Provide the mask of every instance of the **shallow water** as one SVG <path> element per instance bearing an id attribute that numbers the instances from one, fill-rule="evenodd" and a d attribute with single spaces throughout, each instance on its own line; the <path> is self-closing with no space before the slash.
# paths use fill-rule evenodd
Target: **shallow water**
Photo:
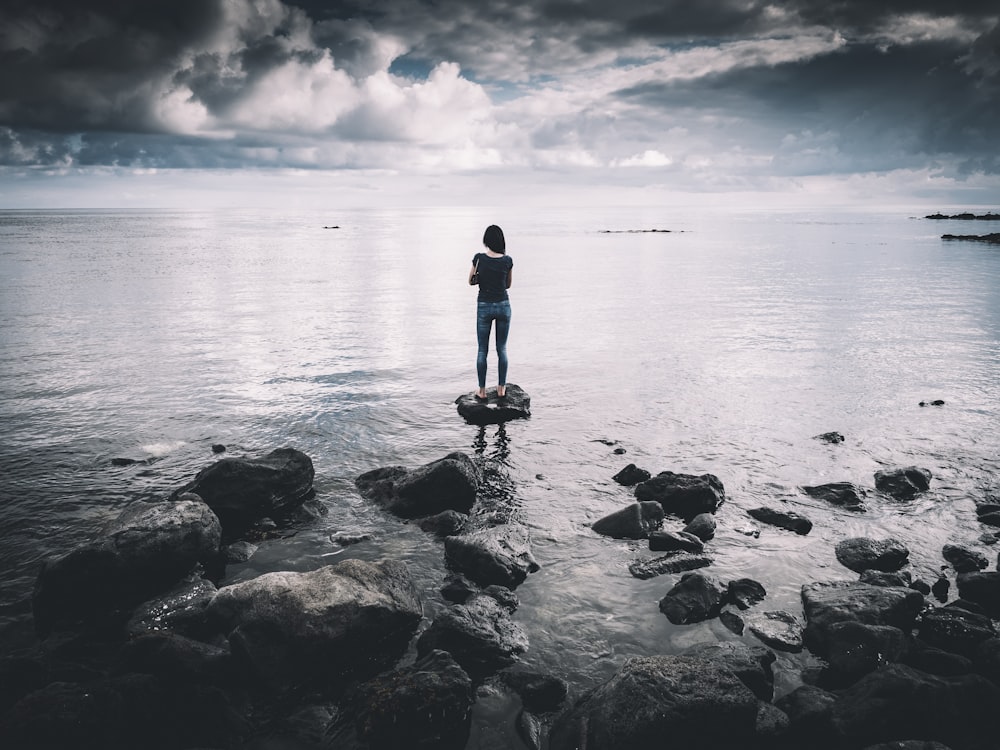
<path id="1" fill-rule="evenodd" d="M 363 471 L 391 464 L 416 466 L 458 449 L 485 456 L 498 470 L 487 499 L 511 509 L 530 525 L 541 570 L 520 587 L 518 619 L 532 642 L 524 663 L 568 677 L 576 693 L 609 675 L 630 655 L 675 651 L 704 640 L 735 638 L 718 621 L 673 627 L 656 607 L 676 575 L 640 581 L 628 574 L 627 563 L 650 554 L 641 543 L 597 538 L 587 524 L 631 501 L 631 492 L 610 480 L 628 462 L 655 472 L 715 473 L 727 488 L 709 570 L 720 579 L 753 576 L 769 591 L 762 608 L 801 612 L 799 589 L 804 582 L 855 577 L 834 558 L 833 545 L 845 536 L 897 536 L 910 547 L 913 575 L 932 582 L 942 565 L 941 546 L 950 541 L 976 546 L 994 559 L 998 548 L 982 545 L 973 504 L 998 490 L 1000 463 L 1000 252 L 993 246 L 939 240 L 940 234 L 967 229 L 897 214 L 721 213 L 611 208 L 599 212 L 491 213 L 479 209 L 260 214 L 249 212 L 0 212 L 0 470 L 4 519 L 0 534 L 0 633 L 8 650 L 30 638 L 29 595 L 40 561 L 85 539 L 130 501 L 164 497 L 212 460 L 211 444 L 224 443 L 230 456 L 259 455 L 288 444 L 309 453 L 315 464 L 318 499 L 328 513 L 264 544 L 248 563 L 229 567 L 228 582 L 279 569 L 308 570 L 349 556 L 411 562 L 433 616 L 445 573 L 440 542 L 362 501 L 352 482 Z M 483 429 L 462 423 L 452 401 L 474 387 L 474 291 L 464 283 L 470 260 L 488 223 L 504 226 L 514 264 L 509 377 L 532 395 L 532 419 Z M 876 469 L 913 464 L 933 471 L 932 491 L 908 504 L 871 500 L 866 515 L 831 509 L 797 491 L 798 485 L 847 480 L 871 488 Z M 736 530 L 753 523 L 745 509 L 784 501 L 816 524 L 807 537 L 764 526 L 757 540 Z M 487 746 L 508 735 L 510 711 L 482 701 L 470 746 Z M 794 688 L 811 656 L 779 655 L 777 693 Z M 328 537 L 341 531 L 373 533 L 373 540 L 341 550 Z M 833 429 L 845 434 L 845 443 L 831 446 L 812 438 Z M 601 232 L 638 228 L 671 229 L 669 233 Z M 112 458 L 138 459 L 132 466 L 112 466 Z M 943 407 L 919 407 L 919 401 L 938 398 Z"/>

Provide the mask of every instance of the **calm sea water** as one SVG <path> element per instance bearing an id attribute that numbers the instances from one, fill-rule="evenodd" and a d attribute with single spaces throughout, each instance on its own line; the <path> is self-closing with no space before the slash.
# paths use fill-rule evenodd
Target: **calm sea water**
<path id="1" fill-rule="evenodd" d="M 445 575 L 440 542 L 360 500 L 352 482 L 363 471 L 390 464 L 418 465 L 457 450 L 482 454 L 498 468 L 491 491 L 530 525 L 541 569 L 517 590 L 522 604 L 516 616 L 530 635 L 529 666 L 567 676 L 577 691 L 611 674 L 630 655 L 675 651 L 699 641 L 734 638 L 718 621 L 675 628 L 656 609 L 675 577 L 639 581 L 628 574 L 627 563 L 650 554 L 641 543 L 599 538 L 587 524 L 632 500 L 610 477 L 630 461 L 651 471 L 713 472 L 727 487 L 710 571 L 722 579 L 753 576 L 769 590 L 763 607 L 801 613 L 798 592 L 803 582 L 853 577 L 834 560 L 833 545 L 846 535 L 897 536 L 910 546 L 914 576 L 935 579 L 945 541 L 965 543 L 997 555 L 981 542 L 973 504 L 1000 489 L 1000 250 L 987 245 L 942 242 L 939 235 L 971 228 L 894 214 L 733 213 L 611 208 L 597 211 L 369 210 L 263 214 L 256 212 L 0 212 L 0 488 L 0 630 L 9 649 L 29 639 L 30 590 L 42 558 L 69 550 L 134 500 L 162 498 L 212 460 L 211 444 L 224 442 L 230 456 L 259 455 L 288 444 L 309 453 L 315 463 L 318 498 L 329 513 L 265 544 L 247 564 L 229 567 L 230 582 L 278 569 L 308 570 L 348 556 L 409 561 L 426 595 L 428 616 L 444 605 L 436 593 Z M 483 430 L 463 423 L 452 401 L 474 387 L 474 290 L 464 283 L 469 264 L 487 223 L 503 225 L 514 262 L 510 379 L 532 395 L 533 418 Z M 914 463 L 934 472 L 933 491 L 908 505 L 872 503 L 869 514 L 854 515 L 825 508 L 796 491 L 799 485 L 844 480 L 871 487 L 876 469 Z M 816 524 L 806 538 L 764 526 L 758 540 L 740 533 L 748 508 L 785 501 Z M 508 714 L 483 701 L 472 743 L 505 742 Z M 809 655 L 779 657 L 778 693 L 795 686 Z M 375 538 L 342 551 L 328 537 L 336 531 L 371 532 Z M 833 429 L 845 434 L 846 443 L 828 446 L 812 437 Z M 920 408 L 919 401 L 939 398 L 946 406 Z M 118 468 L 113 458 L 144 462 Z"/>

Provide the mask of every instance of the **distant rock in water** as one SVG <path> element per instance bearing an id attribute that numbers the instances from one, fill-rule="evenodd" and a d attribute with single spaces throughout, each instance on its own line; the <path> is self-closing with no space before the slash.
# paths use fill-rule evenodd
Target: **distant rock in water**
<path id="1" fill-rule="evenodd" d="M 844 442 L 845 438 L 841 433 L 834 431 L 815 435 L 813 439 L 831 444 L 838 444 Z"/>
<path id="2" fill-rule="evenodd" d="M 911 500 L 918 494 L 929 489 L 930 482 L 932 475 L 929 470 L 913 466 L 909 467 L 876 471 L 874 476 L 876 489 L 893 497 L 900 500 Z"/>
<path id="3" fill-rule="evenodd" d="M 758 521 L 789 530 L 801 535 L 807 535 L 814 525 L 810 520 L 794 512 L 774 509 L 766 507 L 761 507 L 748 510 L 747 513 Z"/>
<path id="4" fill-rule="evenodd" d="M 863 502 L 865 491 L 861 488 L 849 482 L 835 482 L 814 486 L 801 486 L 800 490 L 811 497 L 823 500 L 831 504 L 843 507 L 848 510 L 859 512 L 865 512 L 866 508 Z"/>
<path id="5" fill-rule="evenodd" d="M 355 483 L 362 496 L 383 506 L 395 515 L 405 518 L 415 518 L 437 514 L 447 510 L 453 510 L 465 513 L 473 506 L 481 479 L 480 471 L 469 456 L 460 452 L 456 452 L 412 470 L 399 466 L 384 467 L 367 472 L 356 478 Z"/>
<path id="6" fill-rule="evenodd" d="M 722 483 L 714 474 L 705 474 L 698 476 L 665 471 L 637 485 L 634 492 L 636 498 L 640 501 L 658 501 L 666 513 L 678 516 L 689 522 L 701 513 L 713 513 L 725 501 L 725 491 Z"/>
<path id="7" fill-rule="evenodd" d="M 487 398 L 483 400 L 477 398 L 474 392 L 460 396 L 455 401 L 458 413 L 469 423 L 478 425 L 495 424 L 530 417 L 530 397 L 525 391 L 515 384 L 508 383 L 506 387 L 506 392 L 503 398 L 497 396 L 496 388 L 487 389 Z"/>
<path id="8" fill-rule="evenodd" d="M 664 519 L 663 507 L 655 501 L 633 503 L 600 519 L 592 524 L 592 530 L 599 534 L 615 538 L 644 539 L 648 537 L 652 531 L 660 528 Z"/>
<path id="9" fill-rule="evenodd" d="M 628 568 L 631 575 L 640 579 L 646 579 L 665 574 L 674 574 L 689 571 L 711 565 L 712 559 L 704 555 L 679 552 L 675 552 L 656 558 L 637 560 L 629 564 Z"/>
<path id="10" fill-rule="evenodd" d="M 960 240 L 984 242 L 990 244 L 1000 244 L 1000 233 L 989 233 L 991 234 L 977 235 L 959 235 L 945 234 L 940 238 L 943 240 Z"/>
<path id="11" fill-rule="evenodd" d="M 843 540 L 836 545 L 835 551 L 838 561 L 850 569 L 859 573 L 869 570 L 876 570 L 886 572 L 893 572 L 898 570 L 908 563 L 909 551 L 904 545 L 893 539 L 878 540 L 862 537 L 855 537 Z"/>
<path id="12" fill-rule="evenodd" d="M 978 215 L 971 212 L 964 212 L 959 214 L 947 215 L 937 213 L 925 216 L 926 219 L 939 220 L 975 220 L 1000 221 L 1000 213 L 989 213 Z"/>
<path id="13" fill-rule="evenodd" d="M 599 233 L 606 234 L 638 233 L 671 233 L 673 230 L 663 229 L 658 229 L 654 228 L 652 229 L 640 229 L 618 230 L 599 230 Z"/>
<path id="14" fill-rule="evenodd" d="M 936 399 L 931 401 L 923 401 L 919 402 L 919 406 L 923 407 L 928 406 L 941 406 L 945 405 L 945 401 L 940 399 Z"/>
<path id="15" fill-rule="evenodd" d="M 639 468 L 634 463 L 628 465 L 612 477 L 613 480 L 624 486 L 633 486 L 639 483 L 650 479 L 651 475 L 649 471 Z"/>

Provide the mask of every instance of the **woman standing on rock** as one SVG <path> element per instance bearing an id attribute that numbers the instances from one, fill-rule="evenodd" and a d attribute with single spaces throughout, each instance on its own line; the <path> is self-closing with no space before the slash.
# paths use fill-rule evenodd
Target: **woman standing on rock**
<path id="1" fill-rule="evenodd" d="M 506 382 L 508 363 L 506 347 L 511 317 L 511 310 L 507 289 L 511 287 L 513 261 L 505 252 L 505 239 L 500 226 L 491 225 L 485 230 L 483 241 L 486 251 L 475 254 L 469 274 L 469 285 L 479 285 L 477 308 L 477 333 L 478 343 L 477 366 L 478 383 L 477 398 L 486 399 L 487 356 L 492 325 L 496 321 L 496 348 L 498 360 L 498 377 L 497 396 L 502 399 L 506 394 Z"/>

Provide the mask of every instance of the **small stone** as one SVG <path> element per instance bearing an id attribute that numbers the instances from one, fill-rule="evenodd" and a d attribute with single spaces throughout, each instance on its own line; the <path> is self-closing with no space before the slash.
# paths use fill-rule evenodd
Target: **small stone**
<path id="1" fill-rule="evenodd" d="M 703 513 L 696 516 L 684 527 L 683 531 L 690 533 L 706 542 L 714 538 L 716 527 L 716 522 L 714 516 L 709 513 Z"/>
<path id="2" fill-rule="evenodd" d="M 789 530 L 801 535 L 807 535 L 812 528 L 812 521 L 796 513 L 764 507 L 749 509 L 747 513 L 758 521 Z"/>
<path id="3" fill-rule="evenodd" d="M 727 601 L 734 603 L 740 610 L 745 610 L 762 601 L 766 596 L 766 591 L 763 585 L 753 579 L 747 578 L 741 578 L 729 582 L 727 586 Z"/>
<path id="4" fill-rule="evenodd" d="M 651 474 L 647 470 L 639 468 L 633 463 L 628 465 L 612 477 L 613 480 L 624 486 L 633 486 L 650 478 Z"/>
<path id="5" fill-rule="evenodd" d="M 745 624 L 742 618 L 736 613 L 731 610 L 724 610 L 720 612 L 719 619 L 726 628 L 737 635 L 742 636 L 745 628 Z"/>
<path id="6" fill-rule="evenodd" d="M 708 556 L 676 552 L 656 558 L 637 560 L 629 564 L 628 568 L 631 575 L 640 579 L 646 579 L 665 574 L 674 574 L 693 570 L 710 565 L 712 561 Z"/>
<path id="7" fill-rule="evenodd" d="M 909 588 L 917 591 L 926 596 L 929 596 L 932 592 L 931 586 L 921 579 L 917 579 L 909 584 Z"/>
<path id="8" fill-rule="evenodd" d="M 614 455 L 623 455 L 627 452 L 625 448 L 618 447 L 613 450 Z"/>
<path id="9" fill-rule="evenodd" d="M 367 533 L 340 533 L 342 534 L 331 535 L 331 541 L 344 547 L 361 543 L 362 542 L 372 540 L 372 535 Z"/>
<path id="10" fill-rule="evenodd" d="M 683 531 L 675 532 L 663 530 L 650 532 L 649 541 L 649 550 L 654 551 L 680 551 L 696 553 L 702 553 L 705 544 L 695 535 Z"/>
<path id="11" fill-rule="evenodd" d="M 672 624 L 679 625 L 696 623 L 715 617 L 719 614 L 724 598 L 724 590 L 715 580 L 701 573 L 686 573 L 677 584 L 668 591 L 659 604 L 660 610 Z"/>
<path id="12" fill-rule="evenodd" d="M 227 562 L 237 564 L 247 562 L 258 549 L 258 545 L 252 543 L 248 541 L 242 540 L 233 543 L 227 546 L 225 551 Z"/>
<path id="13" fill-rule="evenodd" d="M 864 512 L 866 508 L 863 502 L 865 491 L 861 488 L 849 482 L 837 482 L 814 486 L 800 486 L 801 491 L 810 496 L 855 512 Z"/>
<path id="14" fill-rule="evenodd" d="M 797 617 L 785 611 L 777 611 L 755 612 L 747 617 L 746 626 L 757 638 L 767 645 L 778 650 L 794 653 L 800 652 L 803 647 L 803 626 Z"/>
<path id="15" fill-rule="evenodd" d="M 813 439 L 832 444 L 838 444 L 844 442 L 845 438 L 841 433 L 834 431 L 814 436 Z"/>
<path id="16" fill-rule="evenodd" d="M 850 569 L 860 573 L 868 569 L 889 572 L 898 570 L 908 563 L 908 549 L 898 541 L 891 539 L 879 540 L 862 537 L 855 537 L 843 540 L 837 544 L 835 549 L 837 560 Z"/>
<path id="17" fill-rule="evenodd" d="M 931 587 L 931 591 L 937 600 L 943 603 L 943 602 L 947 601 L 950 587 L 950 582 L 945 576 L 940 576 Z"/>
<path id="18" fill-rule="evenodd" d="M 213 453 L 218 454 L 226 452 L 227 448 L 224 444 L 213 444 L 211 447 Z"/>
<path id="19" fill-rule="evenodd" d="M 751 525 L 747 525 L 733 529 L 737 532 L 753 538 L 759 538 L 760 534 L 760 529 Z"/>

